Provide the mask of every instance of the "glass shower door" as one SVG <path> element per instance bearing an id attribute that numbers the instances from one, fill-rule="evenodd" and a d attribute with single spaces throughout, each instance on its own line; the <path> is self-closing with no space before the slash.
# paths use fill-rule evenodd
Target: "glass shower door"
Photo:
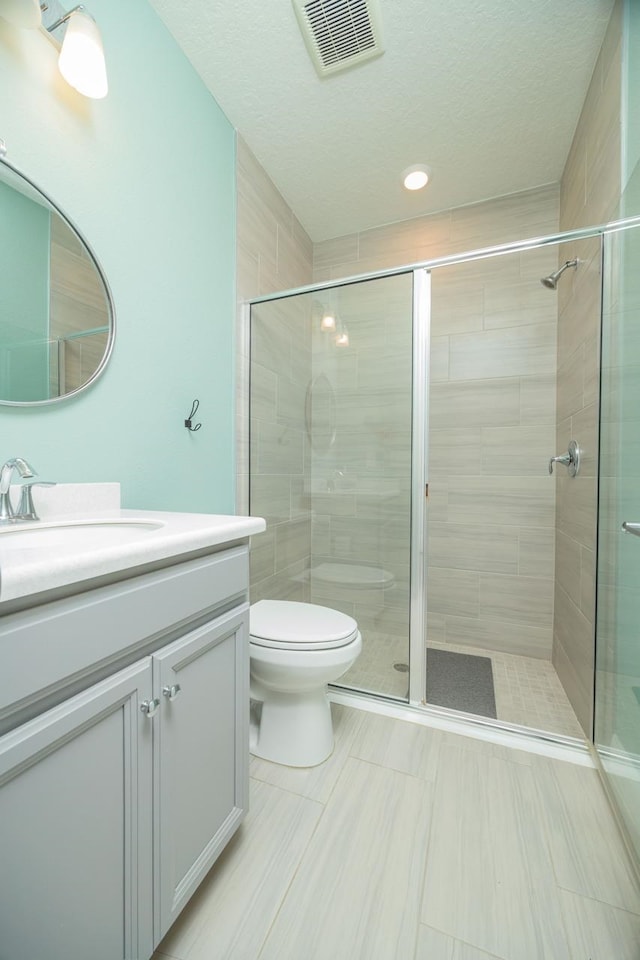
<path id="1" fill-rule="evenodd" d="M 632 843 L 640 856 L 640 438 L 640 277 L 637 266 L 640 255 L 640 228 L 609 233 L 605 238 L 604 258 L 599 517 L 598 598 L 594 741 Z"/>
<path id="2" fill-rule="evenodd" d="M 408 696 L 411 547 L 412 378 L 412 273 L 405 273 L 254 303 L 251 308 L 251 376 L 250 513 L 266 517 L 269 527 L 252 548 L 251 596 L 254 601 L 262 598 L 298 600 L 335 608 L 356 618 L 363 638 L 363 651 L 355 665 L 337 682 L 347 687 L 405 700 Z"/>

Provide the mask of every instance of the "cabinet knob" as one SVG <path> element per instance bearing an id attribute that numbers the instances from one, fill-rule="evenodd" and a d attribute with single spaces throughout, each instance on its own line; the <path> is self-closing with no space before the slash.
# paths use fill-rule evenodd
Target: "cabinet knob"
<path id="1" fill-rule="evenodd" d="M 167 685 L 162 688 L 162 694 L 166 697 L 169 702 L 173 702 L 177 697 L 181 690 L 180 683 L 171 686 Z"/>
<path id="2" fill-rule="evenodd" d="M 154 698 L 150 700 L 144 701 L 140 704 L 140 710 L 149 718 L 153 717 L 157 711 L 160 705 L 160 701 L 159 698 Z"/>

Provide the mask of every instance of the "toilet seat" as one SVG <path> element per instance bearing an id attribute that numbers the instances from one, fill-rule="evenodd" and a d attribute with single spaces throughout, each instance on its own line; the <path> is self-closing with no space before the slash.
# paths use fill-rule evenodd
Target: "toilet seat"
<path id="1" fill-rule="evenodd" d="M 285 650 L 325 650 L 346 646 L 358 637 L 358 627 L 356 621 L 347 615 L 333 609 L 318 605 L 292 601 L 260 600 L 250 607 L 250 642 L 259 646 Z"/>

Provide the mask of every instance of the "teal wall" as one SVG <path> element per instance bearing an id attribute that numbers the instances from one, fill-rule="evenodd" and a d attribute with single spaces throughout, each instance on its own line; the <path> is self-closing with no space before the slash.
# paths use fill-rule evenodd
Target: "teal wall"
<path id="1" fill-rule="evenodd" d="M 56 50 L 40 32 L 20 30 L 0 21 L 0 89 L 12 92 L 3 98 L 0 127 L 11 160 L 51 194 L 85 234 L 109 278 L 117 314 L 117 335 L 112 359 L 102 377 L 82 395 L 49 407 L 19 408 L 0 406 L 0 462 L 16 454 L 27 458 L 45 479 L 61 481 L 121 481 L 124 507 L 217 512 L 234 512 L 233 400 L 234 284 L 234 131 L 146 0 L 92 0 L 91 10 L 103 33 L 110 87 L 107 99 L 91 102 L 72 91 L 57 73 Z M 190 434 L 182 425 L 194 397 L 200 398 L 201 431 Z"/>
<path id="2" fill-rule="evenodd" d="M 50 211 L 5 183 L 0 183 L 0 330 L 0 398 L 11 400 L 41 399 L 48 396 L 49 377 L 48 337 L 49 333 Z"/>

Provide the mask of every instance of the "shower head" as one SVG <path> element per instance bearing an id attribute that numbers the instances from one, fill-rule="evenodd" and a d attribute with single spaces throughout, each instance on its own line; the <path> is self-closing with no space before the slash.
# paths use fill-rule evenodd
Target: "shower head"
<path id="1" fill-rule="evenodd" d="M 577 258 L 572 260 L 568 260 L 556 271 L 548 276 L 541 278 L 542 285 L 551 290 L 556 290 L 558 281 L 562 274 L 569 268 L 577 268 L 578 262 Z"/>

